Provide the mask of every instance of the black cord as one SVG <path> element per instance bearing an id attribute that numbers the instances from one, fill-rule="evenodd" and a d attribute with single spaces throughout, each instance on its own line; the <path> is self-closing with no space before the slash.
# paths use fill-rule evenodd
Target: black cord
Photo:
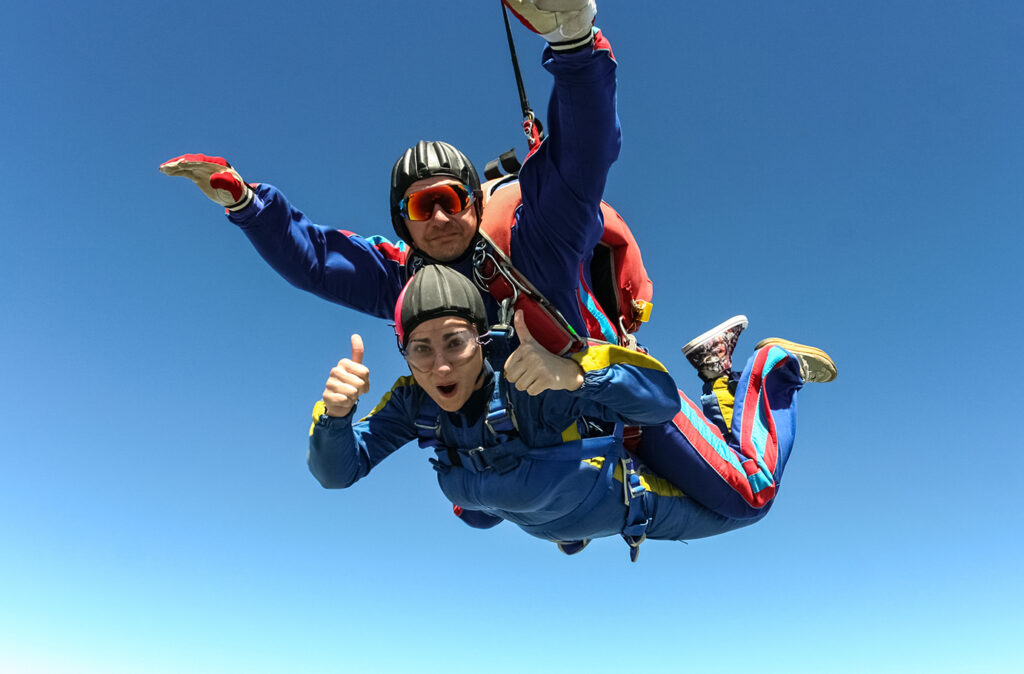
<path id="1" fill-rule="evenodd" d="M 516 51 L 508 17 L 508 11 L 504 2 L 501 2 L 508 44 L 516 80 L 522 109 L 522 113 L 525 118 L 533 119 L 534 115 L 527 99 L 526 93 L 517 57 Z"/>

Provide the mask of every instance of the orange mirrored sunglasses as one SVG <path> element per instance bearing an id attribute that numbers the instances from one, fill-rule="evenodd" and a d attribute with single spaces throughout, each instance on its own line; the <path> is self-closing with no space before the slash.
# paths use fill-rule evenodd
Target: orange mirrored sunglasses
<path id="1" fill-rule="evenodd" d="M 436 186 L 413 192 L 399 202 L 399 209 L 402 216 L 412 221 L 423 221 L 431 218 L 436 206 L 440 206 L 447 214 L 456 214 L 466 209 L 474 201 L 474 195 L 471 189 L 465 185 L 457 183 L 450 183 Z"/>

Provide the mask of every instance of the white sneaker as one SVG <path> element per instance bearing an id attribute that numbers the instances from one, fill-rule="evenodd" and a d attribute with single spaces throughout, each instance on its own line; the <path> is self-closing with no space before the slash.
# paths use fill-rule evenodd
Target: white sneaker
<path id="1" fill-rule="evenodd" d="M 732 365 L 732 355 L 739 337 L 749 323 L 745 315 L 737 315 L 712 328 L 689 342 L 682 347 L 682 353 L 698 371 L 700 377 L 706 381 L 712 381 L 731 371 Z"/>

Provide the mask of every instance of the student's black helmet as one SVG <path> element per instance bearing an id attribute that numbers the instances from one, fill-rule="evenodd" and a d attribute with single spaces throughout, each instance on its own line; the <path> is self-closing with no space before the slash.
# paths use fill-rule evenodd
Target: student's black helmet
<path id="1" fill-rule="evenodd" d="M 446 316 L 458 316 L 471 322 L 481 336 L 489 331 L 488 319 L 480 291 L 469 279 L 451 268 L 441 265 L 427 265 L 415 274 L 400 294 L 395 307 L 395 330 L 400 349 L 404 351 L 408 344 L 409 335 L 417 326 L 430 319 Z"/>

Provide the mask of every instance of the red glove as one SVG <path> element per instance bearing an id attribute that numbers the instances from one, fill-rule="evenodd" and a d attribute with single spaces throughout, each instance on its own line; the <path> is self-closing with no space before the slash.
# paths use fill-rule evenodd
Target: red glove
<path id="1" fill-rule="evenodd" d="M 596 0 L 503 0 L 504 3 L 526 27 L 544 37 L 555 51 L 573 49 L 584 45 L 592 40 L 593 22 L 596 15 Z"/>
<path id="2" fill-rule="evenodd" d="M 170 160 L 160 165 L 160 171 L 170 176 L 183 176 L 195 182 L 208 198 L 232 211 L 241 210 L 252 201 L 253 191 L 225 159 L 198 154 L 186 154 Z"/>

